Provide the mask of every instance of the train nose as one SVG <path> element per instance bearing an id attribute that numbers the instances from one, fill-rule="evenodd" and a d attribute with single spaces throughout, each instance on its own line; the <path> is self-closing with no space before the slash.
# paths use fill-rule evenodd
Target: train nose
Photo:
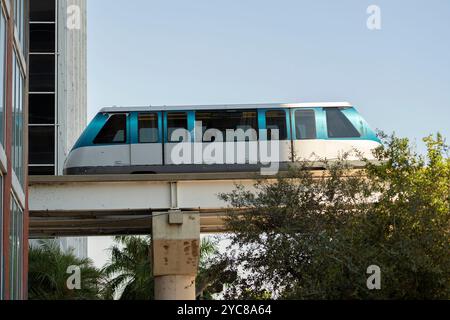
<path id="1" fill-rule="evenodd" d="M 69 153 L 66 158 L 63 165 L 63 175 L 67 175 L 68 162 L 72 152 L 69 152 Z"/>
<path id="2" fill-rule="evenodd" d="M 76 158 L 75 156 L 74 158 L 74 149 L 72 149 L 67 156 L 64 162 L 63 167 L 63 174 L 66 175 L 70 175 L 69 170 L 70 172 L 70 169 L 75 167 L 79 165 L 78 164 Z"/>

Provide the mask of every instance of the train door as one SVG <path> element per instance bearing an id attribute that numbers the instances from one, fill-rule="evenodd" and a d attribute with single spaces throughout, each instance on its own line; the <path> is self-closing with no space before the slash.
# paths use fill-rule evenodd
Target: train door
<path id="1" fill-rule="evenodd" d="M 322 125 L 323 121 L 322 120 L 323 114 L 322 110 L 316 109 L 297 108 L 291 110 L 293 142 L 293 150 L 295 161 L 313 161 L 323 157 L 325 150 L 325 140 L 322 139 L 321 134 L 323 131 Z"/>
<path id="2" fill-rule="evenodd" d="M 131 166 L 142 166 L 161 165 L 163 164 L 162 123 L 162 117 L 161 112 L 141 112 L 132 114 L 131 127 L 131 131 L 133 132 L 131 146 Z"/>
<path id="3" fill-rule="evenodd" d="M 167 112 L 164 112 L 163 119 L 164 117 L 164 158 L 163 160 L 165 165 L 178 165 L 185 164 L 183 165 L 193 164 L 192 143 L 192 135 L 194 123 L 194 113 L 191 111 L 171 111 Z"/>
<path id="4" fill-rule="evenodd" d="M 267 131 L 267 137 L 260 137 L 260 149 L 262 154 L 264 150 L 267 150 L 267 157 L 274 160 L 279 160 L 276 162 L 288 162 L 292 160 L 291 126 L 290 114 L 287 110 L 281 109 L 265 109 L 260 111 L 260 123 L 261 128 L 265 128 Z M 271 150 L 271 144 L 267 143 L 267 148 L 263 148 L 261 144 L 274 140 L 277 139 L 279 144 L 279 150 Z M 261 154 L 261 159 L 265 156 Z M 273 152 L 279 152 L 277 154 Z"/>
<path id="5" fill-rule="evenodd" d="M 237 110 L 206 110 L 196 111 L 195 117 L 196 127 L 201 124 L 201 128 L 195 128 L 202 131 L 198 138 L 196 133 L 196 139 L 202 143 L 202 148 L 199 148 L 202 153 L 202 161 L 198 162 L 209 165 L 238 165 L 257 164 L 259 160 L 258 147 L 258 112 L 254 109 L 241 109 Z"/>

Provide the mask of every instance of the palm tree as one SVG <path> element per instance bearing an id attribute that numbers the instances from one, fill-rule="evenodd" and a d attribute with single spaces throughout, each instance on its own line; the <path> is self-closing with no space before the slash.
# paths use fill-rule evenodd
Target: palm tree
<path id="1" fill-rule="evenodd" d="M 118 298 L 122 300 L 150 300 L 154 299 L 154 280 L 152 271 L 151 254 L 151 238 L 147 236 L 145 237 L 125 236 L 127 237 L 115 237 L 116 244 L 111 249 L 111 259 L 103 269 L 104 274 L 109 279 L 106 284 L 104 294 L 106 299 Z M 217 261 L 218 253 L 217 248 L 215 243 L 209 240 L 204 239 L 201 244 L 200 249 L 200 254 L 199 273 L 197 278 L 196 293 L 198 298 L 211 299 L 212 294 L 222 291 L 224 285 L 220 286 L 220 280 L 226 265 L 221 261 Z"/>
<path id="2" fill-rule="evenodd" d="M 103 269 L 105 276 L 109 279 L 106 284 L 104 294 L 105 298 L 110 299 L 118 298 L 122 300 L 152 300 L 154 296 L 154 287 L 151 257 L 150 237 L 125 236 L 115 238 L 116 244 L 111 247 L 111 259 Z"/>
<path id="3" fill-rule="evenodd" d="M 79 259 L 72 253 L 64 253 L 56 243 L 52 241 L 40 241 L 38 246 L 31 246 L 29 252 L 29 272 L 28 277 L 29 285 L 29 293 L 28 295 L 30 300 L 95 300 L 100 298 L 102 276 L 100 271 L 94 267 L 91 259 Z M 71 275 L 68 271 L 71 266 L 79 267 L 80 275 L 81 288 L 71 290 L 66 283 Z"/>

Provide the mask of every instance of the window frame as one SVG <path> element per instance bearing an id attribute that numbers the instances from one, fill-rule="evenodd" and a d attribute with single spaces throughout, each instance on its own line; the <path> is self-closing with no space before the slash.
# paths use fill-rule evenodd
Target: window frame
<path id="1" fill-rule="evenodd" d="M 54 73 L 53 82 L 45 91 L 37 90 L 29 92 L 28 108 L 35 111 L 34 116 L 38 116 L 27 124 L 29 129 L 38 126 L 43 126 L 52 127 L 54 132 L 54 140 L 53 159 L 51 163 L 43 164 L 38 164 L 28 163 L 29 175 L 43 174 L 48 175 L 52 175 L 56 174 L 58 165 L 58 154 L 59 142 L 57 138 L 58 132 L 57 118 L 58 114 L 57 109 L 57 99 L 58 95 L 56 85 L 56 78 L 58 71 L 58 66 L 56 57 L 57 45 L 57 0 L 41 1 L 41 3 L 36 3 L 33 1 L 28 1 L 28 25 L 30 46 L 28 52 L 29 61 L 28 66 L 28 70 L 33 70 L 33 59 L 37 56 L 47 56 L 54 60 Z M 45 42 L 50 46 L 41 48 L 31 47 L 34 37 L 32 36 L 31 29 L 42 27 L 49 32 L 54 34 L 54 38 L 45 36 L 51 42 Z M 31 103 L 36 102 L 32 97 L 38 99 L 38 95 L 53 95 L 53 100 L 51 104 L 46 104 L 45 110 L 41 110 Z M 38 120 L 40 115 L 51 115 L 44 120 L 54 120 L 50 122 Z M 35 80 L 34 74 L 27 79 L 30 84 Z M 28 89 L 45 89 L 43 88 L 31 88 L 31 85 Z M 33 155 L 29 152 L 29 158 Z M 51 97 L 48 102 L 51 102 Z"/>
<path id="2" fill-rule="evenodd" d="M 57 89 L 56 78 L 58 70 L 57 69 L 57 57 L 55 52 L 46 52 L 42 53 L 34 52 L 30 52 L 28 61 L 29 75 L 29 93 L 56 93 Z M 42 71 L 44 69 L 45 73 L 35 71 Z M 42 68 L 41 70 L 35 70 L 38 68 Z M 47 62 L 43 60 L 48 59 Z M 43 68 L 44 67 L 49 67 L 51 68 Z"/>
<path id="3" fill-rule="evenodd" d="M 10 221 L 9 242 L 10 249 L 9 256 L 9 261 L 10 267 L 8 276 L 10 280 L 10 286 L 9 290 L 11 299 L 18 300 L 23 298 L 23 284 L 24 252 L 24 230 L 23 226 L 24 220 L 24 210 L 15 196 L 14 193 L 11 193 L 10 209 L 11 217 Z"/>
<path id="4" fill-rule="evenodd" d="M 12 169 L 19 181 L 22 188 L 24 188 L 26 170 L 24 165 L 25 161 L 24 155 L 25 155 L 24 143 L 25 139 L 24 135 L 25 131 L 24 129 L 25 125 L 25 115 L 24 111 L 26 94 L 25 95 L 26 81 L 26 76 L 24 73 L 24 69 L 20 55 L 20 54 L 15 47 L 13 51 L 12 68 L 12 96 L 13 94 L 12 110 L 13 124 L 11 141 L 12 151 L 11 159 L 12 163 Z"/>
<path id="5" fill-rule="evenodd" d="M 4 141 L 6 133 L 5 129 L 6 125 L 6 119 L 5 115 L 6 105 L 6 71 L 7 67 L 6 62 L 7 54 L 7 34 L 8 26 L 6 16 L 3 10 L 3 6 L 0 6 L 1 23 L 0 26 L 0 41 L 3 40 L 0 44 L 0 57 L 2 58 L 0 62 L 3 72 L 1 72 L 0 77 L 2 77 L 1 82 L 0 91 L 1 89 L 1 98 L 0 102 L 2 110 L 0 120 L 1 127 L 0 138 L 0 145 L 4 146 L 5 145 Z"/>
<path id="6" fill-rule="evenodd" d="M 29 165 L 34 167 L 38 166 L 41 167 L 45 166 L 49 167 L 51 166 L 55 166 L 55 155 L 56 137 L 56 133 L 53 125 L 48 125 L 45 124 L 41 125 L 29 125 L 29 142 L 31 142 L 29 148 Z M 46 136 L 42 133 L 51 133 L 51 139 L 47 141 L 52 144 L 48 151 L 44 153 L 41 151 L 44 149 L 38 150 L 33 149 L 38 145 L 34 142 L 34 138 Z M 44 154 L 51 155 L 51 157 L 52 161 L 49 162 L 45 161 L 35 161 L 36 155 L 38 155 L 40 159 Z M 40 129 L 43 131 L 37 132 L 35 131 Z"/>
<path id="7" fill-rule="evenodd" d="M 3 237 L 4 228 L 3 223 L 3 215 L 4 203 L 3 198 L 4 184 L 4 178 L 3 173 L 0 169 L 0 253 L 1 251 L 0 258 L 0 299 L 1 301 L 4 297 L 4 282 L 5 276 L 4 272 L 5 268 L 4 269 L 3 248 L 3 242 L 4 244 Z"/>

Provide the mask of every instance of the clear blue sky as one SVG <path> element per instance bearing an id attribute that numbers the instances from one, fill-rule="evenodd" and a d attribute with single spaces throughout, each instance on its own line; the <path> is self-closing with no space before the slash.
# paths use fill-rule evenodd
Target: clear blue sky
<path id="1" fill-rule="evenodd" d="M 161 105 L 284 102 L 349 101 L 355 105 L 373 127 L 418 140 L 429 133 L 440 131 L 450 138 L 450 0 L 417 1 L 365 0 L 266 1 L 198 0 L 193 1 L 105 0 L 88 0 L 88 45 L 89 117 L 93 116 L 102 106 L 117 105 Z M 381 8 L 383 30 L 371 31 L 366 28 L 367 6 L 375 4 Z"/>
<path id="2" fill-rule="evenodd" d="M 417 1 L 395 0 L 316 0 L 312 1 L 214 0 L 170 1 L 128 0 L 88 0 L 88 106 L 90 118 L 103 106 L 118 105 L 161 105 L 282 102 L 351 101 L 374 127 L 419 141 L 424 136 L 439 130 L 450 139 L 450 0 Z M 111 245 L 111 238 L 90 238 L 89 253 L 99 267 L 105 262 L 108 255 L 104 249 Z M 367 17 L 366 8 L 374 3 L 382 9 L 382 31 L 369 31 L 366 26 Z"/>

